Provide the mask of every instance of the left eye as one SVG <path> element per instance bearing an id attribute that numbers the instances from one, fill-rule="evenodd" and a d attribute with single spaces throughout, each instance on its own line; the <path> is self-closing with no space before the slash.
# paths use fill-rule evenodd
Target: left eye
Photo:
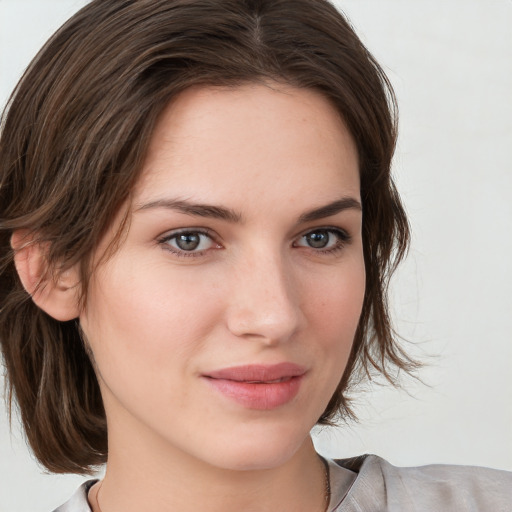
<path id="1" fill-rule="evenodd" d="M 182 232 L 171 234 L 165 237 L 161 242 L 166 244 L 169 248 L 175 252 L 186 252 L 190 253 L 194 252 L 198 252 L 210 249 L 214 246 L 214 242 L 208 234 L 197 231 L 185 231 L 187 232 Z"/>
<path id="2" fill-rule="evenodd" d="M 339 230 L 329 229 L 316 229 L 318 230 L 311 231 L 301 236 L 295 244 L 296 246 L 307 247 L 314 249 L 325 250 L 334 249 L 341 246 L 344 242 L 348 241 L 348 235 Z"/>

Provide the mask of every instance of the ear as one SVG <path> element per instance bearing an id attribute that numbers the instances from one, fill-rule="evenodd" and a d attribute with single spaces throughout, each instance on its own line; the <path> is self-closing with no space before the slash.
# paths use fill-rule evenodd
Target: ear
<path id="1" fill-rule="evenodd" d="M 78 269 L 74 267 L 62 272 L 54 279 L 48 270 L 45 255 L 48 245 L 35 241 L 33 236 L 26 230 L 16 230 L 11 237 L 11 246 L 14 251 L 14 261 L 17 272 L 25 289 L 31 296 L 34 303 L 48 314 L 57 320 L 62 321 L 71 320 L 79 316 L 79 306 L 78 301 L 80 286 Z"/>

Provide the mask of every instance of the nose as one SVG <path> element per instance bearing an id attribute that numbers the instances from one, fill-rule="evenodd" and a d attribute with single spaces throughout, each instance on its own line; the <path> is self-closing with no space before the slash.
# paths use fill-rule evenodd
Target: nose
<path id="1" fill-rule="evenodd" d="M 229 331 L 237 336 L 256 339 L 267 345 L 275 345 L 289 340 L 299 328 L 303 321 L 298 290 L 290 268 L 277 256 L 269 256 L 268 254 L 253 258 L 238 267 L 232 275 L 230 290 L 230 303 L 227 313 L 227 323 Z"/>

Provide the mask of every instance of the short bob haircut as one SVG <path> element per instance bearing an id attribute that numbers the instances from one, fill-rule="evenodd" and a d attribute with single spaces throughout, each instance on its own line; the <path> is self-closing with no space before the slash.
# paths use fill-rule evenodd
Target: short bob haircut
<path id="1" fill-rule="evenodd" d="M 417 364 L 397 345 L 388 315 L 387 288 L 389 278 L 408 248 L 409 225 L 389 171 L 396 140 L 396 102 L 387 77 L 341 14 L 326 0 L 93 0 L 62 26 L 37 55 L 18 84 L 3 114 L 0 144 L 0 341 L 7 372 L 10 404 L 17 403 L 27 438 L 38 460 L 51 472 L 87 473 L 106 461 L 108 451 L 105 413 L 96 377 L 78 321 L 58 322 L 34 305 L 17 276 L 9 238 L 15 230 L 27 230 L 33 243 L 44 244 L 49 277 L 79 263 L 84 298 L 91 269 L 92 254 L 121 206 L 127 202 L 138 177 L 156 121 L 171 99 L 190 86 L 236 87 L 244 84 L 273 82 L 315 90 L 329 100 L 344 120 L 358 148 L 363 215 L 363 240 L 366 275 L 364 305 L 347 367 L 319 423 L 330 424 L 337 418 L 353 418 L 347 391 L 373 373 L 380 373 L 393 383 L 399 370 L 413 371 Z"/>

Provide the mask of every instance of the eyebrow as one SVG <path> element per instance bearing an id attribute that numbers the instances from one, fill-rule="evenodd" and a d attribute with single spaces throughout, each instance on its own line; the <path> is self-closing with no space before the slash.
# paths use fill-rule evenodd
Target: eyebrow
<path id="1" fill-rule="evenodd" d="M 305 223 L 310 222 L 328 217 L 333 216 L 343 211 L 351 209 L 362 211 L 362 207 L 360 202 L 354 198 L 350 197 L 344 197 L 328 204 L 308 211 L 303 214 L 299 217 L 299 223 Z"/>
<path id="2" fill-rule="evenodd" d="M 145 210 L 159 208 L 174 210 L 189 215 L 218 219 L 227 221 L 233 223 L 243 223 L 243 218 L 242 214 L 232 209 L 220 206 L 198 203 L 194 203 L 187 200 L 175 199 L 159 199 L 139 206 L 135 211 Z M 351 209 L 362 211 L 362 207 L 360 202 L 354 198 L 350 197 L 345 197 L 322 206 L 315 208 L 304 213 L 299 217 L 298 222 L 303 223 L 311 222 L 335 215 L 343 211 Z"/>
<path id="3" fill-rule="evenodd" d="M 219 219 L 234 223 L 238 223 L 242 222 L 242 215 L 231 209 L 219 206 L 191 202 L 186 200 L 174 199 L 161 199 L 144 204 L 138 207 L 136 211 L 158 208 L 162 208 L 174 210 L 189 215 Z"/>

